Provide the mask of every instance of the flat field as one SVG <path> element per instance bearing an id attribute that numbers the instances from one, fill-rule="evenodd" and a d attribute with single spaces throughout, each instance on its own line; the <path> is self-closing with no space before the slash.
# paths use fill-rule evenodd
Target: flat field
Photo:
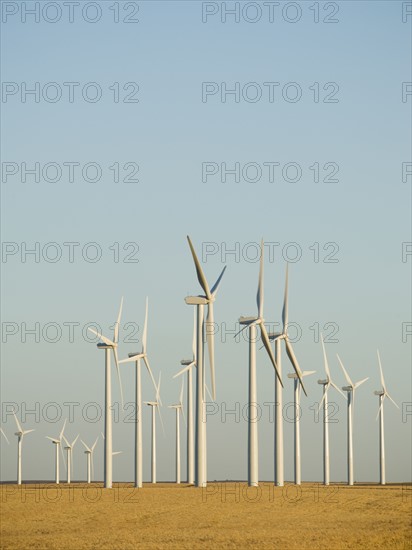
<path id="1" fill-rule="evenodd" d="M 218 549 L 275 548 L 283 550 L 294 549 L 398 548 L 404 550 L 412 549 L 412 485 L 358 485 L 351 487 L 336 484 L 328 487 L 313 483 L 305 483 L 299 488 L 289 484 L 282 488 L 264 482 L 257 488 L 248 488 L 244 482 L 213 482 L 203 489 L 169 483 L 147 484 L 141 489 L 136 489 L 130 484 L 115 484 L 112 490 L 104 490 L 99 482 L 89 485 L 81 483 L 55 485 L 51 484 L 1 485 L 1 549 L 68 549 L 72 550 L 95 549 Z"/>

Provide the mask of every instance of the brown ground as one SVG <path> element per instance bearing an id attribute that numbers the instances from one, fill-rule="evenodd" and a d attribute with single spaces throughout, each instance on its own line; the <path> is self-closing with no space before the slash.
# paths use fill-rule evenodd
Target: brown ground
<path id="1" fill-rule="evenodd" d="M 130 484 L 116 484 L 112 490 L 103 490 L 101 484 L 86 485 L 82 483 L 66 485 L 27 484 L 19 488 L 15 485 L 1 485 L 1 549 L 68 549 L 72 550 L 95 549 L 216 549 L 275 548 L 283 550 L 294 549 L 396 548 L 404 550 L 412 549 L 412 485 L 360 485 L 352 487 L 333 485 L 327 488 L 321 485 L 308 483 L 303 484 L 299 493 L 293 485 L 278 488 L 269 483 L 262 483 L 259 488 L 248 488 L 245 483 L 210 483 L 206 489 L 170 484 L 145 485 L 141 490 L 134 489 Z"/>

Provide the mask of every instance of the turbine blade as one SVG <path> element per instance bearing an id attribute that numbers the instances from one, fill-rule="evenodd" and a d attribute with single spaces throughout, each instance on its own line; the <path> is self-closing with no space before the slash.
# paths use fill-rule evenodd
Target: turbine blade
<path id="1" fill-rule="evenodd" d="M 198 280 L 202 288 L 203 289 L 208 300 L 210 300 L 212 297 L 209 287 L 201 266 L 198 259 L 194 248 L 189 236 L 187 238 L 192 255 L 195 264 Z"/>
<path id="2" fill-rule="evenodd" d="M 67 420 L 68 419 L 65 419 L 62 430 L 61 431 L 59 436 L 59 440 L 61 440 L 62 439 L 66 424 Z"/>
<path id="3" fill-rule="evenodd" d="M 103 335 L 99 332 L 90 327 L 88 327 L 88 330 L 93 333 L 103 342 L 107 345 L 112 346 L 116 345 L 109 339 Z"/>
<path id="4" fill-rule="evenodd" d="M 182 380 L 180 395 L 179 400 L 179 402 L 182 406 L 183 401 L 184 385 L 184 377 Z"/>
<path id="5" fill-rule="evenodd" d="M 118 378 L 120 389 L 121 399 L 122 409 L 124 405 L 123 391 L 120 371 L 118 358 L 117 347 L 113 347 L 113 352 Z"/>
<path id="6" fill-rule="evenodd" d="M 282 315 L 283 329 L 283 333 L 286 333 L 288 322 L 288 263 L 287 261 L 286 269 L 285 286 L 284 297 L 284 301 Z"/>
<path id="7" fill-rule="evenodd" d="M 386 388 L 383 373 L 380 356 L 379 351 L 380 350 L 377 350 L 377 354 L 380 371 L 380 378 L 382 387 L 384 392 L 386 393 Z"/>
<path id="8" fill-rule="evenodd" d="M 375 420 L 377 421 L 379 417 L 379 415 L 383 406 L 384 398 L 385 398 L 385 394 L 384 394 L 382 399 L 377 413 L 376 418 Z"/>
<path id="9" fill-rule="evenodd" d="M 157 392 L 157 385 L 154 378 L 153 373 L 150 367 L 150 366 L 147 355 L 143 357 L 147 369 L 151 378 L 156 394 Z"/>
<path id="10" fill-rule="evenodd" d="M 211 393 L 207 384 L 205 384 L 206 391 L 209 396 L 210 400 L 213 401 L 213 398 Z"/>
<path id="11" fill-rule="evenodd" d="M 139 359 L 143 357 L 143 354 L 136 354 L 131 357 L 128 357 L 124 359 L 118 361 L 119 365 L 125 363 L 131 362 L 135 362 Z"/>
<path id="12" fill-rule="evenodd" d="M 347 397 L 346 396 L 340 388 L 331 380 L 330 381 L 330 385 L 334 387 L 344 398 L 346 401 L 347 399 Z"/>
<path id="13" fill-rule="evenodd" d="M 78 434 L 72 443 L 71 447 L 73 448 L 75 445 L 79 437 L 79 434 Z"/>
<path id="14" fill-rule="evenodd" d="M 142 353 L 144 354 L 146 353 L 147 341 L 147 335 L 148 315 L 148 297 L 146 297 L 146 303 L 145 316 L 144 327 L 142 337 Z"/>
<path id="15" fill-rule="evenodd" d="M 122 312 L 123 304 L 123 296 L 121 299 L 119 311 L 117 319 L 115 324 L 114 331 L 113 343 L 118 343 L 119 329 L 120 321 Z"/>
<path id="16" fill-rule="evenodd" d="M 16 414 L 15 413 L 14 411 L 13 413 L 16 423 L 17 427 L 19 432 L 23 432 L 23 430 L 20 424 Z"/>
<path id="17" fill-rule="evenodd" d="M 83 445 L 86 449 L 87 451 L 91 452 L 91 449 L 87 446 L 83 440 L 80 440 Z"/>
<path id="18" fill-rule="evenodd" d="M 29 429 L 31 430 L 26 430 L 22 432 L 24 434 L 22 435 L 26 435 L 27 434 L 35 431 L 35 429 Z"/>
<path id="19" fill-rule="evenodd" d="M 385 394 L 392 403 L 399 409 L 399 406 L 398 405 L 388 393 Z"/>
<path id="20" fill-rule="evenodd" d="M 337 357 L 344 374 L 345 377 L 347 381 L 350 386 L 353 386 L 353 384 L 342 362 L 338 354 L 337 353 Z"/>
<path id="21" fill-rule="evenodd" d="M 227 266 L 224 266 L 223 270 L 222 271 L 214 285 L 211 290 L 211 292 L 212 296 L 216 296 L 218 290 L 220 285 L 221 280 L 225 271 Z"/>
<path id="22" fill-rule="evenodd" d="M 234 335 L 234 339 L 235 338 L 240 334 L 247 328 L 251 326 L 252 324 L 256 324 L 256 322 L 252 322 L 249 324 L 243 325 L 243 327 Z"/>
<path id="23" fill-rule="evenodd" d="M 180 408 L 180 409 L 182 413 L 183 418 L 185 426 L 187 426 L 186 418 L 185 415 L 183 407 L 183 404 Z"/>
<path id="24" fill-rule="evenodd" d="M 161 403 L 160 394 L 161 376 L 161 371 L 159 374 L 159 379 L 156 391 L 156 402 Z"/>
<path id="25" fill-rule="evenodd" d="M 258 312 L 258 318 L 263 320 L 264 297 L 264 249 L 263 238 L 260 245 L 261 254 L 260 258 L 259 277 L 258 282 L 257 299 L 256 297 Z"/>
<path id="26" fill-rule="evenodd" d="M 61 453 L 64 466 L 66 469 L 66 463 L 63 449 L 61 443 L 59 443 L 59 445 Z"/>
<path id="27" fill-rule="evenodd" d="M 324 342 L 323 335 L 321 332 L 321 340 L 323 352 L 324 362 L 325 371 L 328 378 L 330 381 L 330 371 L 327 358 Z"/>
<path id="28" fill-rule="evenodd" d="M 45 438 L 46 438 L 52 441 L 52 442 L 57 444 L 58 443 L 60 442 L 54 438 L 53 438 L 49 436 L 45 436 Z"/>
<path id="29" fill-rule="evenodd" d="M 165 436 L 165 432 L 164 425 L 160 409 L 159 405 L 157 405 L 156 408 L 158 411 L 163 433 Z"/>
<path id="30" fill-rule="evenodd" d="M 260 326 L 261 330 L 261 338 L 265 348 L 269 356 L 271 362 L 275 370 L 277 378 L 282 386 L 283 388 L 283 383 L 275 360 L 266 329 L 265 325 L 262 322 Z"/>
<path id="31" fill-rule="evenodd" d="M 192 363 L 186 366 L 182 369 L 176 374 L 172 377 L 175 378 L 183 374 L 189 370 L 194 363 L 193 361 Z"/>
<path id="32" fill-rule="evenodd" d="M 206 324 L 206 335 L 208 347 L 209 362 L 211 379 L 212 392 L 213 400 L 217 399 L 216 398 L 215 376 L 214 353 L 214 313 L 213 302 L 208 303 L 208 314 Z"/>
<path id="33" fill-rule="evenodd" d="M 356 389 L 370 378 L 368 377 L 366 378 L 365 378 L 355 383 L 354 388 L 356 388 Z"/>
<path id="34" fill-rule="evenodd" d="M 319 404 L 318 411 L 320 411 L 322 407 L 324 401 L 326 397 L 327 389 L 326 390 L 323 394 L 322 398 Z"/>
<path id="35" fill-rule="evenodd" d="M 68 447 L 70 447 L 70 445 L 68 441 L 64 435 L 62 437 Z"/>
<path id="36" fill-rule="evenodd" d="M 97 437 L 92 447 L 91 448 L 91 452 L 93 452 L 98 442 L 98 439 L 100 438 Z"/>
<path id="37" fill-rule="evenodd" d="M 290 342 L 289 341 L 288 337 L 287 337 L 283 340 L 285 340 L 286 351 L 290 361 L 291 362 L 296 374 L 297 375 L 303 390 L 307 397 L 307 393 L 304 386 L 302 378 L 302 373 L 297 360 Z"/>

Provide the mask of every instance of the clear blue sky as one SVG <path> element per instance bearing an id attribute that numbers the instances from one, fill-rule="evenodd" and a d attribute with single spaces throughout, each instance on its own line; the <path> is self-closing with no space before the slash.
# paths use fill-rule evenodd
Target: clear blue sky
<path id="1" fill-rule="evenodd" d="M 311 1 L 274 6 L 272 23 L 265 3 L 255 3 L 244 12 L 245 2 L 239 3 L 239 23 L 230 15 L 222 23 L 222 2 L 119 2 L 119 23 L 114 22 L 116 3 L 101 1 L 101 20 L 90 23 L 97 11 L 76 9 L 72 24 L 63 3 L 60 21 L 54 7 L 40 1 L 39 22 L 27 14 L 25 23 L 20 2 L 2 2 L 2 242 L 2 426 L 13 443 L 1 446 L 1 479 L 15 478 L 15 426 L 4 413 L 7 402 L 40 408 L 39 421 L 28 415 L 27 426 L 37 428 L 24 442 L 24 478 L 52 479 L 54 452 L 44 436 L 58 434 L 69 402 L 80 402 L 66 433 L 92 442 L 104 427 L 102 421 L 93 424 L 82 419 L 81 408 L 88 402 L 104 403 L 103 355 L 82 336 L 82 328 L 91 320 L 99 323 L 109 337 L 122 294 L 125 299 L 120 356 L 141 347 L 123 340 L 143 321 L 145 296 L 150 296 L 149 353 L 156 375 L 161 369 L 163 404 L 175 403 L 181 385 L 172 378 L 182 358 L 191 354 L 192 310 L 182 301 L 187 294 L 200 292 L 186 239 L 189 233 L 200 256 L 207 243 L 216 243 L 217 253 L 203 258 L 206 275 L 212 283 L 226 262 L 227 266 L 214 314 L 220 326 L 216 346 L 218 411 L 245 405 L 247 397 L 247 343 L 221 334 L 235 328 L 239 315 L 254 315 L 258 264 L 246 258 L 261 237 L 273 244 L 274 255 L 265 262 L 265 316 L 268 322 L 280 322 L 285 263 L 281 252 L 293 254 L 293 241 L 302 257 L 290 265 L 290 320 L 300 325 L 302 334 L 294 349 L 303 369 L 318 371 L 307 382 L 309 397 L 302 399 L 302 479 L 321 480 L 322 424 L 314 422 L 313 404 L 321 398 L 321 388 L 316 382 L 323 374 L 321 347 L 315 341 L 313 324 L 336 323 L 338 342 L 326 344 L 336 383 L 345 383 L 335 358 L 338 352 L 354 380 L 370 376 L 357 395 L 355 415 L 355 479 L 378 480 L 378 426 L 375 421 L 379 380 L 376 347 L 380 348 L 388 389 L 402 411 L 385 402 L 387 478 L 396 482 L 410 479 L 412 416 L 401 418 L 411 400 L 411 336 L 402 338 L 402 323 L 411 333 L 410 282 L 412 255 L 402 256 L 402 243 L 410 242 L 411 175 L 402 182 L 402 163 L 411 163 L 411 94 L 402 98 L 402 82 L 411 82 L 411 15 L 402 20 L 403 3 L 382 1 L 319 3 L 319 24 Z M 215 414 L 208 425 L 208 479 L 246 479 L 247 423 Z M 334 396 L 340 408 L 331 429 L 331 478 L 345 479 L 346 418 L 343 400 Z M 119 421 L 114 429 L 114 448 L 125 451 L 115 462 L 114 480 L 132 479 L 133 425 Z M 174 411 L 163 408 L 167 436 L 159 436 L 158 479 L 173 479 Z M 273 479 L 273 427 L 265 411 L 259 425 L 260 479 Z M 274 372 L 262 350 L 258 354 L 258 397 L 260 403 L 273 401 Z M 293 424 L 285 423 L 286 479 L 293 475 Z M 144 478 L 149 476 L 149 410 L 144 410 Z M 133 400 L 133 368 L 122 366 L 126 402 Z M 95 103 L 83 99 L 84 85 L 95 81 L 103 96 Z M 48 403 L 56 401 L 64 415 L 57 425 L 50 421 Z M 285 403 L 292 401 L 292 383 L 285 377 L 291 366 L 284 359 Z M 39 162 L 40 182 L 28 174 L 23 182 L 24 162 L 29 169 Z M 230 174 L 222 178 L 222 162 L 229 170 L 239 163 L 240 181 Z M 84 456 L 77 448 L 75 470 L 84 477 Z M 24 328 L 37 326 L 41 335 L 23 338 Z M 102 444 L 96 455 L 97 477 L 102 475 Z M 233 95 L 221 95 L 222 88 L 233 89 L 239 83 L 238 103 Z M 143 399 L 154 397 L 148 380 L 144 377 Z M 40 258 L 23 254 L 38 242 Z M 122 180 L 138 166 L 138 182 Z M 76 163 L 74 181 L 69 181 L 67 163 Z M 96 242 L 101 261 L 89 261 L 95 250 L 89 243 Z M 217 93 L 201 97 L 204 81 Z M 246 164 L 254 162 L 263 177 L 253 183 L 254 167 Z M 219 173 L 202 177 L 202 163 Z M 67 242 L 78 243 L 71 263 Z M 38 83 L 39 97 L 23 94 Z M 93 166 L 101 168 L 101 180 L 94 182 Z M 60 181 L 53 182 L 55 166 L 63 171 Z M 69 82 L 75 82 L 73 103 L 69 101 Z M 55 326 L 62 330 L 61 339 L 53 344 Z M 303 172 L 296 182 L 290 162 Z M 77 323 L 71 343 L 67 323 Z M 322 261 L 337 247 L 334 263 Z M 336 182 L 323 181 L 337 167 Z M 138 18 L 138 23 L 121 22 L 126 16 Z M 217 13 L 202 20 L 202 9 Z M 238 254 L 225 256 L 225 252 L 238 246 Z M 269 181 L 269 164 L 274 168 L 274 181 Z M 56 251 L 62 255 L 58 262 L 50 261 Z M 120 182 L 113 181 L 118 162 Z M 320 182 L 313 180 L 319 162 Z M 114 400 L 120 397 L 114 377 Z M 314 261 L 317 242 L 321 261 Z M 56 89 L 62 98 L 51 103 Z M 139 262 L 123 262 L 128 254 Z M 95 88 L 85 88 L 92 99 Z"/>

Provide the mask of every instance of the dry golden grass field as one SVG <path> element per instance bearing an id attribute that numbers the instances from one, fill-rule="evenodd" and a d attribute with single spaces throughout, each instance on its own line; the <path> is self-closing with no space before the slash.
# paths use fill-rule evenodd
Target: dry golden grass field
<path id="1" fill-rule="evenodd" d="M 44 484 L 2 485 L 1 512 L 1 549 L 68 549 L 72 550 L 95 549 L 229 549 L 264 548 L 291 549 L 399 548 L 403 550 L 412 548 L 412 489 L 410 485 L 358 485 L 353 487 L 304 483 L 299 491 L 292 484 L 280 489 L 269 483 L 262 483 L 259 488 L 248 488 L 244 482 L 215 483 L 204 489 L 168 483 L 148 484 L 138 491 L 129 484 L 115 484 L 113 490 L 103 490 L 101 484 L 48 485 Z"/>

